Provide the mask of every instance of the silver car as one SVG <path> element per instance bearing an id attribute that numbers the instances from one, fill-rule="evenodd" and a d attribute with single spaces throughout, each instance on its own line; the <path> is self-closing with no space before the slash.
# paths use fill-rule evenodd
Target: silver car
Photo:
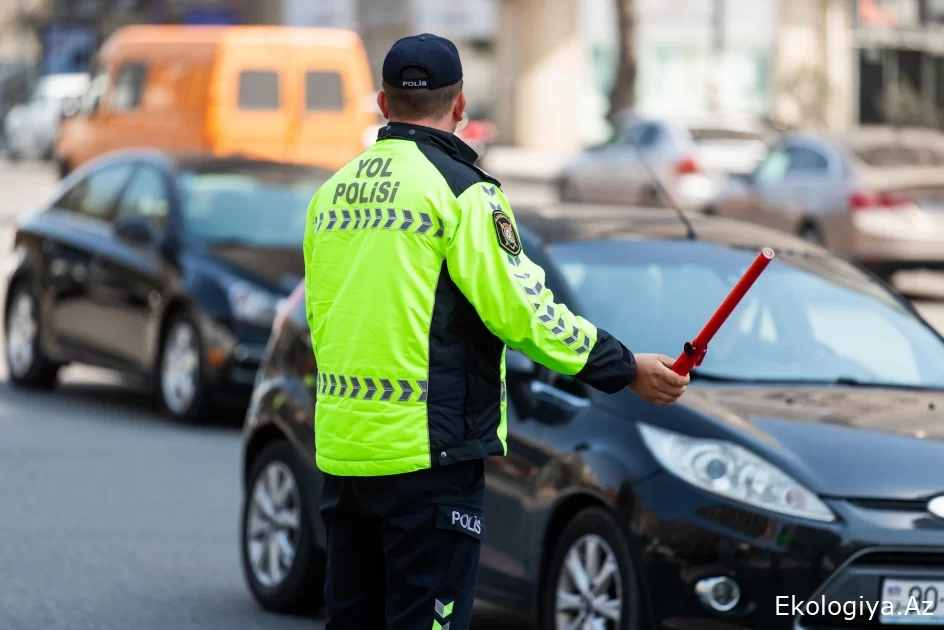
<path id="1" fill-rule="evenodd" d="M 40 156 L 46 159 L 51 159 L 60 121 L 63 115 L 70 113 L 74 109 L 89 86 L 89 75 L 82 73 L 50 74 L 40 78 L 29 100 L 12 108 L 4 119 L 4 132 L 7 143 L 7 152 L 10 159 L 15 161 L 24 156 Z"/>
<path id="2" fill-rule="evenodd" d="M 686 210 L 701 210 L 714 201 L 725 185 L 728 175 L 749 172 L 766 152 L 770 143 L 768 131 L 760 123 L 747 119 L 708 116 L 697 118 L 664 120 L 633 117 L 620 125 L 612 140 L 604 145 L 587 150 L 564 168 L 558 182 L 562 201 L 629 204 L 661 207 L 665 202 L 647 168 L 654 174 L 677 203 Z"/>
<path id="3" fill-rule="evenodd" d="M 750 175 L 731 181 L 727 191 L 711 210 L 723 215 L 742 219 L 800 235 L 870 268 L 885 279 L 900 269 L 944 267 L 944 135 L 931 130 L 865 127 L 840 137 L 796 132 L 786 134 Z"/>

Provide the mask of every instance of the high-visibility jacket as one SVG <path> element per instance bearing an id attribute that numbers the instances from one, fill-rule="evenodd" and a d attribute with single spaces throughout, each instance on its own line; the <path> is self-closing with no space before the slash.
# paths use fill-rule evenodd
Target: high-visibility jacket
<path id="1" fill-rule="evenodd" d="M 506 453 L 505 345 L 562 374 L 573 375 L 592 386 L 612 394 L 629 384 L 635 371 L 635 358 L 619 341 L 562 306 L 545 286 L 544 271 L 523 252 L 513 214 L 498 182 L 473 165 L 477 154 L 452 133 L 394 122 L 380 129 L 377 142 L 326 182 L 311 201 L 304 244 L 307 315 L 318 372 L 315 418 L 316 461 L 322 472 L 346 476 L 389 475 Z"/>

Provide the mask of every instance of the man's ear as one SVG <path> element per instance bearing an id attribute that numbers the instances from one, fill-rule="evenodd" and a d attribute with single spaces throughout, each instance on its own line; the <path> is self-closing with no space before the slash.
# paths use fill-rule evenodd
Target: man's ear
<path id="1" fill-rule="evenodd" d="M 467 98 L 463 90 L 461 91 L 458 96 L 452 112 L 453 118 L 456 123 L 460 122 L 463 117 L 467 103 Z"/>
<path id="2" fill-rule="evenodd" d="M 389 109 L 388 102 L 386 94 L 383 90 L 379 90 L 377 98 L 377 103 L 380 110 L 382 114 L 385 119 L 389 120 Z"/>

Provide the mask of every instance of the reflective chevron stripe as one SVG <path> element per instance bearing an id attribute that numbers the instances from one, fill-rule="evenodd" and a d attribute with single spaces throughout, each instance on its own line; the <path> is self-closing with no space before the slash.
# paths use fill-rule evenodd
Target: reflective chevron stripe
<path id="1" fill-rule="evenodd" d="M 317 391 L 319 395 L 335 396 L 354 399 L 400 402 L 426 402 L 428 394 L 428 380 L 400 379 L 350 376 L 319 372 L 317 378 Z"/>
<path id="2" fill-rule="evenodd" d="M 444 224 L 441 218 L 425 212 L 416 212 L 407 209 L 383 208 L 331 210 L 321 212 L 313 221 L 315 232 L 373 230 L 378 229 L 393 230 L 438 238 L 444 238 Z"/>
<path id="3" fill-rule="evenodd" d="M 590 350 L 591 342 L 589 337 L 575 326 L 571 326 L 570 336 L 562 339 L 562 335 L 568 333 L 567 321 L 557 313 L 555 305 L 549 303 L 545 306 L 539 301 L 546 288 L 539 280 L 534 279 L 530 272 L 518 271 L 522 263 L 521 257 L 508 255 L 507 259 L 510 266 L 514 268 L 512 272 L 519 285 L 528 297 L 531 304 L 536 313 L 536 317 L 550 332 L 578 355 L 582 355 Z"/>

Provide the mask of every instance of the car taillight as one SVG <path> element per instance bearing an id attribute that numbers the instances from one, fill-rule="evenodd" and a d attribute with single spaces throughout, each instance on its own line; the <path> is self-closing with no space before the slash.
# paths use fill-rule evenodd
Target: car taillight
<path id="1" fill-rule="evenodd" d="M 870 193 L 862 192 L 854 192 L 849 199 L 849 206 L 852 211 L 857 212 L 873 210 L 895 210 L 903 208 L 912 202 L 911 196 L 904 194 L 889 192 Z"/>
<path id="2" fill-rule="evenodd" d="M 283 302 L 276 315 L 273 321 L 272 334 L 277 334 L 293 311 L 303 299 L 305 294 L 304 282 L 301 282 Z"/>
<path id="3" fill-rule="evenodd" d="M 678 175 L 696 174 L 700 172 L 700 167 L 696 159 L 692 157 L 686 157 L 679 162 L 676 167 L 676 171 Z"/>

